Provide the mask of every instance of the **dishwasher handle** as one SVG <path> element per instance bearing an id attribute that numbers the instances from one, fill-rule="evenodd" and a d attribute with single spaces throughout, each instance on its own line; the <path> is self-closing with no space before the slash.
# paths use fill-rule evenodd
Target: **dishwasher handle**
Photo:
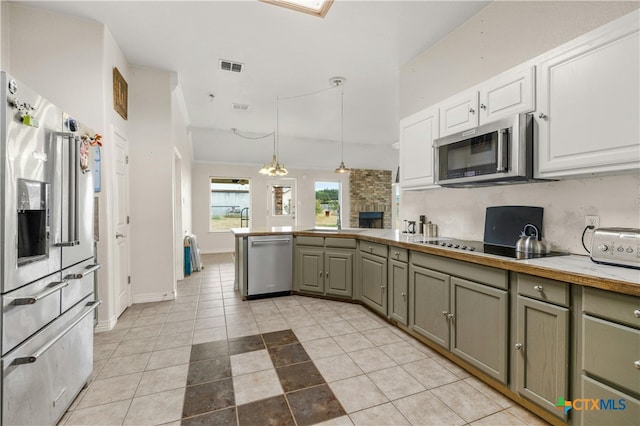
<path id="1" fill-rule="evenodd" d="M 251 242 L 252 246 L 263 244 L 274 243 L 288 243 L 292 240 L 289 238 L 280 238 L 278 239 L 271 239 L 265 240 L 267 239 L 261 240 L 254 240 Z"/>

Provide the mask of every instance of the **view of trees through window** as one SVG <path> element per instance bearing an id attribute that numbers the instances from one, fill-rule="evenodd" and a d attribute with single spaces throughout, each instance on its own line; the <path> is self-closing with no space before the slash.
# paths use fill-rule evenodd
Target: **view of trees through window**
<path id="1" fill-rule="evenodd" d="M 340 188 L 340 182 L 315 182 L 315 196 L 316 200 L 315 213 L 315 225 L 322 227 L 337 227 L 337 220 L 339 212 Z"/>
<path id="2" fill-rule="evenodd" d="M 249 227 L 250 184 L 248 179 L 238 178 L 211 178 L 210 187 L 210 231 L 227 231 L 231 228 Z"/>

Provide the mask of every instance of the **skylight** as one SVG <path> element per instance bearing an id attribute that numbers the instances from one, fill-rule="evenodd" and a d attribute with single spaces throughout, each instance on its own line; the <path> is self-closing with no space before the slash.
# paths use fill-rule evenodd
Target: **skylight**
<path id="1" fill-rule="evenodd" d="M 333 0 L 260 0 L 260 1 L 271 4 L 287 8 L 292 10 L 309 14 L 323 18 L 327 13 L 333 2 Z"/>

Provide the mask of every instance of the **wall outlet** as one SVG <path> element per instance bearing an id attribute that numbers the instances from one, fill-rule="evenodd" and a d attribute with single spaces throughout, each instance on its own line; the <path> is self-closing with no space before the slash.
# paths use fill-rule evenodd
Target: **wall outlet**
<path id="1" fill-rule="evenodd" d="M 585 226 L 593 226 L 594 228 L 598 228 L 600 223 L 599 218 L 599 216 L 593 215 L 587 215 L 589 216 L 585 216 Z"/>

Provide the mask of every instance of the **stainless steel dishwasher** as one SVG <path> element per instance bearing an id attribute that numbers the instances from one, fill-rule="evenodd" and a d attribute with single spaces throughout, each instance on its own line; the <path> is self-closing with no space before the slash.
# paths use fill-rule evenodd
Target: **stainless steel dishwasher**
<path id="1" fill-rule="evenodd" d="M 247 263 L 248 267 L 247 280 L 247 297 L 252 296 L 288 292 L 292 291 L 292 279 L 293 235 L 272 235 L 270 236 L 248 236 L 248 244 Z"/>

